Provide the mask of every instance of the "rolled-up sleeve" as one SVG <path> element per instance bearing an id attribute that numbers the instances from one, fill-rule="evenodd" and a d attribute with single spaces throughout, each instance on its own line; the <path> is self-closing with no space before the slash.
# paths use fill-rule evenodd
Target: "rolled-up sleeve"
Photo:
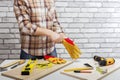
<path id="1" fill-rule="evenodd" d="M 63 30 L 58 20 L 58 18 L 56 10 L 55 11 L 55 15 L 53 23 L 56 28 L 56 32 L 61 33 L 63 33 Z"/>
<path id="2" fill-rule="evenodd" d="M 19 27 L 20 33 L 31 35 L 33 35 L 35 32 L 37 28 L 37 25 L 33 24 L 32 23 L 30 17 L 30 15 L 29 8 L 28 8 L 26 3 L 22 0 L 14 0 L 14 11 Z"/>

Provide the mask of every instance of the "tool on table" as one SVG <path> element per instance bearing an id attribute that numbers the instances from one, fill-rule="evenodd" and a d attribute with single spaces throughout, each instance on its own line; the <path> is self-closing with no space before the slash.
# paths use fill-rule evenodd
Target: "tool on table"
<path id="1" fill-rule="evenodd" d="M 89 64 L 87 63 L 83 64 L 88 67 L 94 68 Z"/>
<path id="2" fill-rule="evenodd" d="M 79 68 L 75 68 L 65 69 L 64 72 L 67 72 L 79 70 L 92 70 L 94 68 L 88 67 L 81 67 Z"/>
<path id="3" fill-rule="evenodd" d="M 107 73 L 107 69 L 103 69 L 99 67 L 96 67 L 96 70 L 100 73 L 102 74 Z"/>
<path id="4" fill-rule="evenodd" d="M 75 70 L 74 73 L 91 73 L 91 71 L 81 70 Z"/>
<path id="5" fill-rule="evenodd" d="M 2 71 L 6 71 L 8 67 L 9 67 L 20 62 L 20 60 L 15 60 L 17 61 L 13 61 L 7 64 L 0 66 L 0 73 Z"/>
<path id="6" fill-rule="evenodd" d="M 68 52 L 72 59 L 76 59 L 80 57 L 81 52 L 77 45 L 70 39 L 69 38 L 65 38 L 62 42 L 64 46 Z"/>
<path id="7" fill-rule="evenodd" d="M 106 66 L 114 64 L 115 62 L 114 58 L 106 58 L 98 56 L 94 56 L 94 60 L 98 62 L 100 66 Z"/>
<path id="8" fill-rule="evenodd" d="M 41 62 L 37 64 L 36 63 L 36 68 L 40 69 L 44 69 L 52 67 L 54 65 L 50 62 L 48 61 L 44 61 L 42 62 Z"/>
<path id="9" fill-rule="evenodd" d="M 37 60 L 35 59 L 30 59 L 27 64 L 28 65 L 24 66 L 21 72 L 21 75 L 30 75 L 30 74 L 33 70 L 35 67 L 37 63 Z"/>
<path id="10" fill-rule="evenodd" d="M 26 60 L 20 60 L 17 64 L 11 67 L 11 69 L 12 69 L 26 62 L 24 61 Z"/>

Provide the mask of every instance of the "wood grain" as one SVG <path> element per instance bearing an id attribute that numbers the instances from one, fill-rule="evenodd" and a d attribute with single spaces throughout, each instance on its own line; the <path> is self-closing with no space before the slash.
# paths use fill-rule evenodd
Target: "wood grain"
<path id="1" fill-rule="evenodd" d="M 10 70 L 6 72 L 2 73 L 2 75 L 8 77 L 19 80 L 34 80 L 39 79 L 47 75 L 60 69 L 72 63 L 72 61 L 68 61 L 64 64 L 57 64 L 53 65 L 53 67 L 45 69 L 36 69 L 36 67 L 30 75 L 21 75 L 21 71 L 23 67 L 24 66 L 17 68 L 16 68 L 12 70 Z M 11 75 L 11 73 L 12 73 L 12 74 Z"/>

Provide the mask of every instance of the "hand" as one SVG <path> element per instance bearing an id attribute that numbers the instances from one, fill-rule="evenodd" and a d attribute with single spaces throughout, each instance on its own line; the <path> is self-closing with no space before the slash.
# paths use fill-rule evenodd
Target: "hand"
<path id="1" fill-rule="evenodd" d="M 56 43 L 61 42 L 61 38 L 60 34 L 56 33 L 57 32 L 52 32 L 50 35 L 51 40 Z"/>
<path id="2" fill-rule="evenodd" d="M 64 35 L 66 34 L 62 33 L 59 34 L 54 32 L 51 34 L 51 38 L 53 42 L 58 43 L 62 42 L 63 39 L 67 37 Z"/>

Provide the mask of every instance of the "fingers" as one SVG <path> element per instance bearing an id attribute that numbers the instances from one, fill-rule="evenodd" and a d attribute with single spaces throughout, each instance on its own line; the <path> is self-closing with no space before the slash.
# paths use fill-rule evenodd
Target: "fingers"
<path id="1" fill-rule="evenodd" d="M 54 32 L 51 34 L 51 40 L 56 43 L 61 43 L 65 37 L 66 36 L 62 33 L 59 34 Z"/>

